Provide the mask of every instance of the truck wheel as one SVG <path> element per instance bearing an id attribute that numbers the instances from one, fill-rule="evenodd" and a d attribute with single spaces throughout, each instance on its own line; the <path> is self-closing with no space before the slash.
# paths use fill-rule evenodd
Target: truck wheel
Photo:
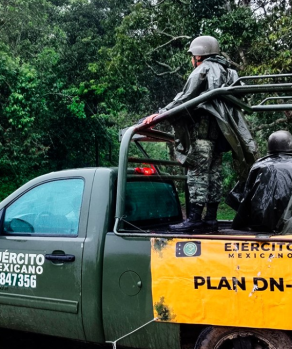
<path id="1" fill-rule="evenodd" d="M 292 348 L 292 341 L 288 335 L 282 331 L 270 330 L 266 330 L 247 328 L 223 327 L 217 327 L 211 326 L 204 329 L 201 333 L 195 345 L 195 349 L 277 349 Z"/>

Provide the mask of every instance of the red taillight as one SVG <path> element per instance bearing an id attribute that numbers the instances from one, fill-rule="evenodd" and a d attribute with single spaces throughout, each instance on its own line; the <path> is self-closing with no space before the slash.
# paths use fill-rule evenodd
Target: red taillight
<path id="1" fill-rule="evenodd" d="M 138 174 L 151 175 L 156 173 L 156 171 L 152 164 L 151 167 L 152 168 L 146 167 L 138 167 L 134 169 L 134 172 Z"/>
<path id="2" fill-rule="evenodd" d="M 146 175 L 150 175 L 156 173 L 154 172 L 156 171 L 151 168 L 143 168 L 143 173 Z"/>

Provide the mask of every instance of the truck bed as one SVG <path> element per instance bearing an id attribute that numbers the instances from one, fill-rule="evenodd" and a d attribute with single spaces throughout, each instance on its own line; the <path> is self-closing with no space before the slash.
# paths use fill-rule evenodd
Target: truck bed
<path id="1" fill-rule="evenodd" d="M 199 235 L 219 235 L 240 236 L 242 235 L 246 236 L 250 236 L 267 237 L 273 235 L 273 234 L 266 232 L 257 231 L 253 231 L 247 228 L 245 229 L 239 230 L 235 230 L 231 228 L 232 224 L 232 221 L 218 221 L 219 225 L 219 229 L 215 231 L 213 231 L 205 229 L 199 229 L 194 232 L 190 233 L 189 232 L 181 233 L 176 233 L 177 237 L 184 235 L 194 236 Z M 175 233 L 169 231 L 167 225 L 163 226 L 157 227 L 148 227 L 147 230 L 154 234 L 163 234 L 167 235 L 169 234 L 173 234 Z"/>

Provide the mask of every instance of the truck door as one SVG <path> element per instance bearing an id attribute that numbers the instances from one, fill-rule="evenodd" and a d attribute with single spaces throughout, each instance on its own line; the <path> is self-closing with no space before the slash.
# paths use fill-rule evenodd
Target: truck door
<path id="1" fill-rule="evenodd" d="M 81 271 L 83 247 L 86 231 L 86 222 L 87 216 L 85 207 L 89 205 L 89 195 L 84 195 L 92 189 L 89 184 L 86 189 L 84 178 L 69 178 L 56 178 L 43 181 L 27 188 L 2 209 L 0 245 L 0 305 L 1 309 L 0 326 L 22 330 L 78 339 L 84 339 L 81 314 Z"/>

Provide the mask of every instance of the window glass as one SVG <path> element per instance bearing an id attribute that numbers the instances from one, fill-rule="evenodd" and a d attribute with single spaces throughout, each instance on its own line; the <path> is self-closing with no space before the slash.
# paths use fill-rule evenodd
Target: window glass
<path id="1" fill-rule="evenodd" d="M 178 199 L 176 191 L 172 183 L 165 182 L 143 181 L 134 181 L 130 182 L 127 182 L 126 188 L 125 209 L 125 220 L 136 224 L 137 225 L 150 225 L 162 223 L 167 223 L 179 219 L 181 215 L 180 205 Z"/>
<path id="2" fill-rule="evenodd" d="M 6 210 L 4 220 L 4 234 L 15 234 L 13 235 L 30 234 L 67 235 L 77 235 L 78 231 L 80 211 L 84 186 L 84 181 L 81 179 L 68 179 L 66 180 L 60 180 L 44 183 L 34 188 L 27 192 L 9 206 Z"/>

